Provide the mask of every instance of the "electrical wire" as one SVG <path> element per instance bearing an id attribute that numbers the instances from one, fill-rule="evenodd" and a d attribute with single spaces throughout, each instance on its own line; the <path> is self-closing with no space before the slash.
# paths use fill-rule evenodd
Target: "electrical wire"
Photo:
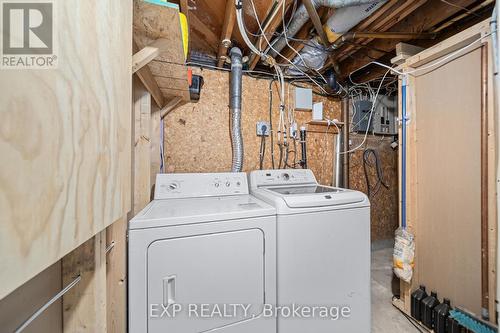
<path id="1" fill-rule="evenodd" d="M 467 12 L 468 14 L 476 16 L 478 18 L 482 19 L 482 17 L 473 11 L 468 9 L 468 8 L 452 3 L 449 2 L 445 0 L 439 0 L 442 2 L 449 5 L 450 6 L 461 9 Z"/>
<path id="2" fill-rule="evenodd" d="M 372 118 L 375 108 L 377 104 L 377 99 L 386 76 L 387 76 L 392 69 L 391 67 L 385 74 L 382 80 L 381 81 L 376 93 L 372 101 L 372 107 L 371 109 L 367 127 L 369 128 L 371 123 Z M 368 135 L 368 131 L 366 131 L 362 143 L 356 147 L 347 151 L 341 152 L 339 153 L 342 154 L 347 154 L 356 151 L 362 147 L 365 143 Z"/>
<path id="3" fill-rule="evenodd" d="M 259 156 L 259 164 L 260 170 L 263 170 L 263 165 L 265 157 L 266 145 L 266 139 L 265 135 L 262 135 L 261 140 Z"/>
<path id="4" fill-rule="evenodd" d="M 259 19 L 258 16 L 255 5 L 253 0 L 250 0 L 251 5 L 252 3 L 252 8 L 256 19 L 262 36 L 269 46 L 271 50 L 273 50 L 275 53 L 279 55 L 306 77 L 307 77 L 315 84 L 326 94 L 328 94 L 324 88 L 311 78 L 311 76 L 306 73 L 299 68 L 299 67 L 292 63 L 289 59 L 285 57 L 274 49 L 271 44 L 271 43 L 265 34 Z M 259 50 L 256 52 L 252 49 L 253 52 L 258 54 L 262 54 L 263 53 Z M 263 56 L 267 57 L 266 55 Z M 277 67 L 279 67 L 278 64 Z"/>
<path id="5" fill-rule="evenodd" d="M 380 158 L 378 152 L 374 149 L 369 148 L 364 150 L 363 155 L 363 168 L 367 187 L 367 191 L 368 197 L 372 197 L 377 194 L 382 186 L 389 190 L 389 186 L 384 180 L 383 170 L 381 165 Z M 373 187 L 371 186 L 370 182 L 370 178 L 368 168 L 373 168 L 373 166 L 376 170 L 377 181 Z M 373 155 L 373 161 L 370 159 Z"/>
<path id="6" fill-rule="evenodd" d="M 421 71 L 428 70 L 443 64 L 474 45 L 492 34 L 492 31 L 478 38 L 467 45 L 451 53 L 447 56 L 432 62 L 428 65 L 416 68 L 412 70 L 403 72 L 385 64 L 381 63 L 377 61 L 373 61 L 357 69 L 349 74 L 349 77 L 351 80 L 352 74 L 365 68 L 370 65 L 374 64 L 382 67 L 388 69 L 393 72 L 399 75 L 403 75 L 419 76 L 414 74 Z"/>

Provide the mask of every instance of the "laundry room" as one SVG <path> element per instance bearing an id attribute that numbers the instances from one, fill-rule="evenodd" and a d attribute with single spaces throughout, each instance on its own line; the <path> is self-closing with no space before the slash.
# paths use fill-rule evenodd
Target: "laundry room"
<path id="1" fill-rule="evenodd" d="M 0 171 L 0 333 L 161 333 L 257 333 L 398 333 L 402 332 L 479 333 L 498 332 L 499 290 L 498 222 L 500 65 L 498 24 L 500 1 L 491 0 L 197 0 L 0 0 L 1 53 L 0 74 L 0 152 L 3 156 Z"/>

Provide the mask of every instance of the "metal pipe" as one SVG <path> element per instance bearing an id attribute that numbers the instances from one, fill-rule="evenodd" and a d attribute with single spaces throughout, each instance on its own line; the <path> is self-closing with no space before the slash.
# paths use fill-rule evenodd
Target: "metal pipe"
<path id="1" fill-rule="evenodd" d="M 488 175 L 488 50 L 487 46 L 482 46 L 481 49 L 481 100 L 481 273 L 482 281 L 481 285 L 482 295 L 482 318 L 489 321 L 489 245 L 488 239 L 489 233 L 488 229 L 489 223 L 489 217 L 488 204 L 489 198 Z"/>
<path id="2" fill-rule="evenodd" d="M 301 159 L 300 164 L 304 170 L 308 168 L 307 161 L 307 153 L 306 134 L 306 128 L 302 126 L 300 129 L 300 135 L 301 151 L 301 155 L 302 159 Z"/>
<path id="3" fill-rule="evenodd" d="M 335 136 L 335 148 L 336 146 L 335 153 L 335 159 L 334 180 L 334 184 L 331 185 L 338 187 L 341 181 L 341 171 L 340 173 L 341 168 L 340 164 L 341 158 L 341 153 L 340 155 L 341 147 L 341 139 L 342 137 L 340 132 L 337 132 Z"/>
<path id="4" fill-rule="evenodd" d="M 349 175 L 350 153 L 347 152 L 350 150 L 349 140 L 350 142 L 350 132 L 349 134 L 350 126 L 350 118 L 349 105 L 350 101 L 348 97 L 347 97 L 342 100 L 342 113 L 344 125 L 343 126 L 343 152 L 345 152 L 343 155 L 343 180 L 342 187 L 349 188 Z"/>
<path id="5" fill-rule="evenodd" d="M 401 134 L 402 138 L 401 149 L 401 209 L 401 225 L 403 229 L 406 229 L 406 188 L 407 182 L 406 175 L 407 171 L 406 167 L 407 147 L 407 103 L 406 99 L 407 95 L 407 77 L 403 76 L 402 81 L 401 107 L 402 113 L 402 117 Z"/>
<path id="6" fill-rule="evenodd" d="M 231 130 L 232 146 L 232 172 L 241 172 L 243 165 L 243 157 L 244 151 L 241 127 L 241 121 L 242 89 L 242 76 L 243 72 L 242 57 L 242 52 L 239 48 L 235 47 L 230 50 L 231 62 L 230 91 Z"/>
<path id="7" fill-rule="evenodd" d="M 378 3 L 380 1 L 368 0 L 311 0 L 315 10 L 321 7 L 338 8 L 348 7 L 374 3 Z M 303 3 L 296 11 L 288 28 L 286 32 L 287 37 L 294 37 L 305 24 L 309 21 L 310 17 L 306 7 Z M 271 42 L 272 48 L 268 48 L 267 53 L 274 57 L 287 45 L 287 41 L 285 40 L 284 36 L 278 38 Z"/>

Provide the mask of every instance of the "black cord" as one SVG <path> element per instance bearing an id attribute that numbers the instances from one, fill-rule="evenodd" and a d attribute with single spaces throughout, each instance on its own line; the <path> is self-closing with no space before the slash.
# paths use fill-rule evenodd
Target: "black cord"
<path id="1" fill-rule="evenodd" d="M 363 165 L 364 171 L 367 187 L 367 193 L 369 197 L 375 195 L 379 190 L 382 184 L 385 188 L 389 189 L 389 185 L 385 184 L 384 177 L 382 167 L 380 161 L 379 155 L 377 151 L 373 149 L 365 149 L 363 156 Z M 375 167 L 377 176 L 377 183 L 372 187 L 370 183 L 369 175 L 368 171 L 368 167 Z M 371 161 L 370 156 L 373 156 L 374 161 Z"/>
<path id="2" fill-rule="evenodd" d="M 394 307 L 400 312 L 404 315 L 404 316 L 417 330 L 422 333 L 426 333 L 425 332 L 421 327 L 418 326 L 420 325 L 415 319 L 411 317 L 402 310 L 393 304 Z M 393 302 L 396 298 L 395 295 L 394 297 L 393 295 Z"/>
<path id="3" fill-rule="evenodd" d="M 265 151 L 266 147 L 265 143 L 266 137 L 263 135 L 261 138 L 260 152 L 259 155 L 260 160 L 259 161 L 260 170 L 263 170 L 263 166 L 265 155 Z"/>

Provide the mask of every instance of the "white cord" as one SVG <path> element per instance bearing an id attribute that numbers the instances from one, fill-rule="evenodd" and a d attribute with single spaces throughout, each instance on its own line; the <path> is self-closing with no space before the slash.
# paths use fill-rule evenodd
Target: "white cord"
<path id="1" fill-rule="evenodd" d="M 392 68 L 390 68 L 385 74 L 383 78 L 380 83 L 375 96 L 373 100 L 372 107 L 371 109 L 367 127 L 369 128 L 372 118 L 377 102 L 378 96 L 384 81 L 385 77 L 391 72 Z M 364 138 L 361 144 L 354 148 L 350 150 L 342 152 L 339 153 L 341 154 L 347 154 L 355 151 L 361 148 L 365 143 L 367 139 L 369 131 L 367 130 L 365 133 Z"/>
<path id="2" fill-rule="evenodd" d="M 290 64 L 294 67 L 301 73 L 305 76 L 309 78 L 313 83 L 317 85 L 324 94 L 328 94 L 325 89 L 314 80 L 313 80 L 311 76 L 310 76 L 299 68 L 299 67 L 292 63 L 289 59 L 285 57 L 273 48 L 265 33 L 263 29 L 257 13 L 255 5 L 253 0 L 250 0 L 255 17 L 257 23 L 262 36 L 271 49 L 272 50 L 282 57 Z M 261 54 L 259 50 L 256 54 Z"/>
<path id="3" fill-rule="evenodd" d="M 395 73 L 399 75 L 409 75 L 416 76 L 418 75 L 413 75 L 414 73 L 431 69 L 446 62 L 454 57 L 472 46 L 481 41 L 486 37 L 490 36 L 493 33 L 489 33 L 482 36 L 465 46 L 461 48 L 456 51 L 449 54 L 449 55 L 429 64 L 429 65 L 417 68 L 410 71 L 404 72 L 399 71 L 385 64 L 381 63 L 377 61 L 373 61 L 367 64 L 356 70 L 356 72 L 372 64 L 374 64 L 386 68 Z M 349 75 L 350 75 L 355 72 L 353 72 Z"/>

